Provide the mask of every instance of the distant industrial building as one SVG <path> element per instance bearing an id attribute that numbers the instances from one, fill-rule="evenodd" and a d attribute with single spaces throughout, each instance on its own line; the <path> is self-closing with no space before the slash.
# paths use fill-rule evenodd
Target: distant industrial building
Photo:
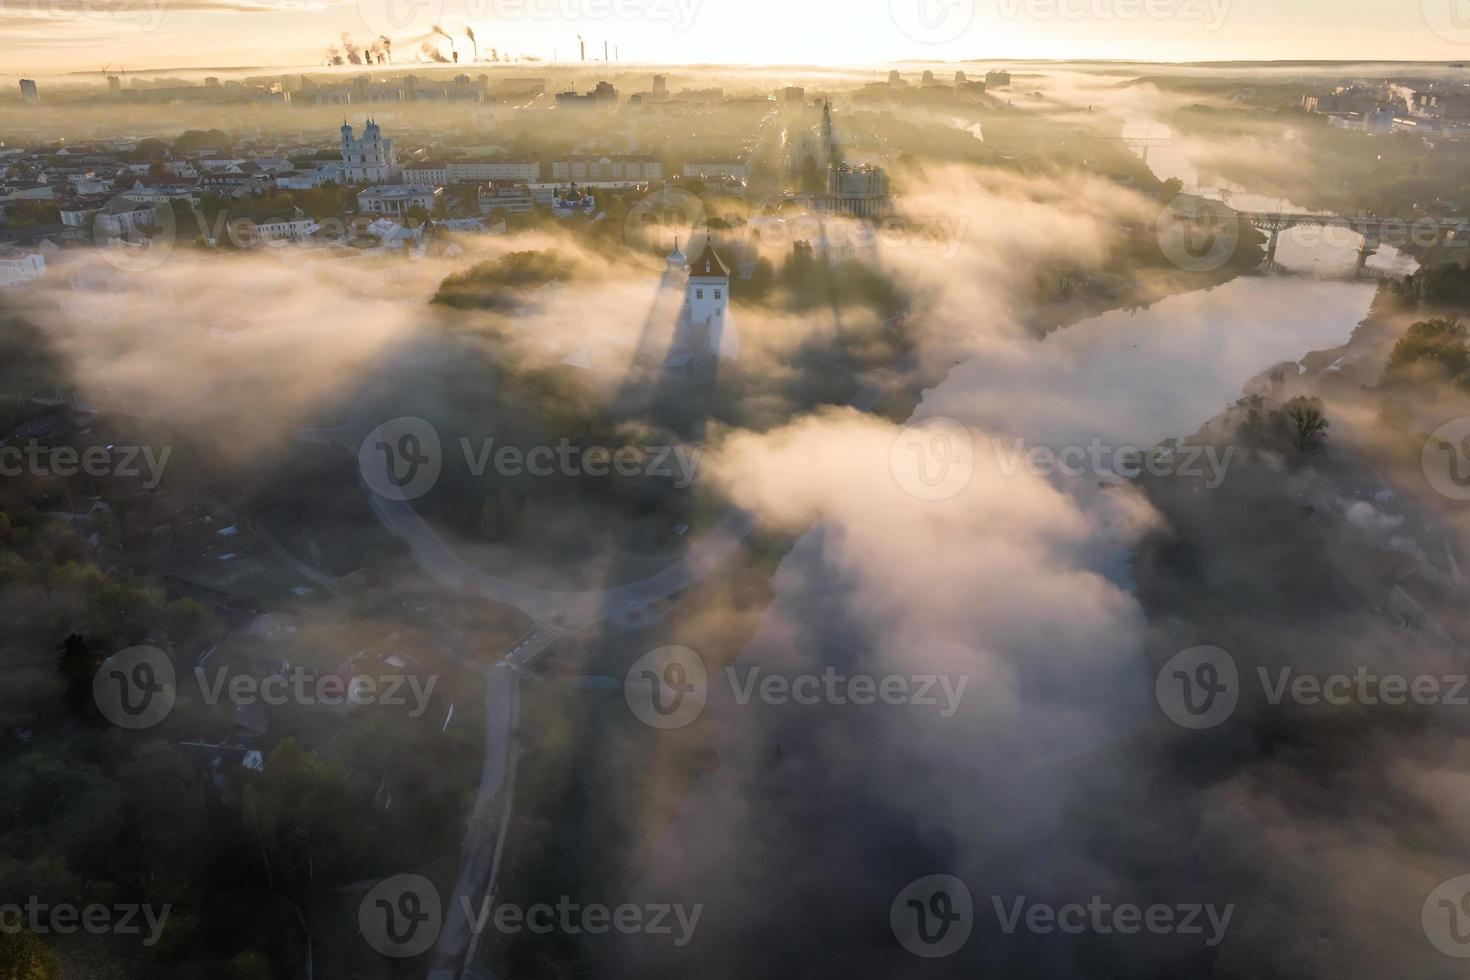
<path id="1" fill-rule="evenodd" d="M 31 105 L 40 105 L 40 99 L 37 84 L 34 80 L 22 78 L 19 82 L 20 93 L 24 102 Z"/>
<path id="2" fill-rule="evenodd" d="M 611 83 L 604 81 L 598 83 L 593 91 L 586 93 L 579 93 L 572 91 L 558 93 L 555 97 L 557 107 L 569 109 L 610 107 L 616 105 L 618 96 L 617 91 Z"/>

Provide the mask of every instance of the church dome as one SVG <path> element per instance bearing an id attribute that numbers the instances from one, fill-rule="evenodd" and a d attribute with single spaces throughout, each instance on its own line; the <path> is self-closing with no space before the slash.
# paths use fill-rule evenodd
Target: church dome
<path id="1" fill-rule="evenodd" d="M 676 239 L 674 248 L 667 258 L 667 264 L 670 269 L 682 270 L 687 267 L 688 263 L 687 258 L 680 248 Z"/>

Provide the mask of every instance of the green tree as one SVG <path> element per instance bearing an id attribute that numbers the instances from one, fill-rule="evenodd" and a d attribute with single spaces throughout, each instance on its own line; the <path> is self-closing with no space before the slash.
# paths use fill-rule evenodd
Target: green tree
<path id="1" fill-rule="evenodd" d="M 1314 397 L 1300 396 L 1289 401 L 1272 414 L 1273 425 L 1283 436 L 1287 444 L 1301 456 L 1317 454 L 1325 450 L 1327 438 L 1326 432 L 1330 427 L 1321 400 Z"/>
<path id="2" fill-rule="evenodd" d="M 0 931 L 0 980 L 53 980 L 60 976 L 59 964 L 55 955 L 40 939 L 27 929 L 22 928 L 17 932 Z"/>
<path id="3" fill-rule="evenodd" d="M 274 974 L 269 960 L 262 954 L 254 950 L 247 950 L 234 957 L 227 965 L 227 980 L 272 980 Z"/>
<path id="4" fill-rule="evenodd" d="M 1394 379 L 1422 378 L 1428 373 L 1462 385 L 1470 381 L 1470 350 L 1467 346 L 1467 329 L 1456 319 L 1431 319 L 1412 324 L 1394 347 L 1387 366 L 1387 374 Z"/>
<path id="5" fill-rule="evenodd" d="M 92 652 L 83 636 L 74 633 L 65 637 L 58 660 L 58 670 L 65 685 L 65 698 L 68 711 L 75 716 L 83 716 L 90 711 L 92 701 L 93 679 L 103 660 L 102 655 Z"/>

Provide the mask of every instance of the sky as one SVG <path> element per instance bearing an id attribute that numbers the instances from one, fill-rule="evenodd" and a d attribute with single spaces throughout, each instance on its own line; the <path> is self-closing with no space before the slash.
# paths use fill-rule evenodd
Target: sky
<path id="1" fill-rule="evenodd" d="M 393 38 L 396 64 L 416 59 L 422 42 L 431 38 L 447 56 L 450 42 L 429 33 L 436 22 L 446 28 L 464 61 L 473 55 L 466 28 L 476 33 L 481 51 L 574 62 L 580 34 L 587 42 L 589 58 L 601 58 L 604 41 L 627 63 L 876 65 L 905 60 L 1092 58 L 1156 61 L 1305 59 L 1470 60 L 1470 0 L 222 0 L 0 0 L 0 48 L 6 52 L 4 72 L 37 76 L 122 66 L 129 69 L 318 66 L 327 47 L 345 33 L 363 47 L 379 34 Z"/>

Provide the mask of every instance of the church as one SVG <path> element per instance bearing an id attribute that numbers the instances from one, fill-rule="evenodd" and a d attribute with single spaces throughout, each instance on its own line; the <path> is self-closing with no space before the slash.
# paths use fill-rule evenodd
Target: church
<path id="1" fill-rule="evenodd" d="M 821 120 L 818 127 L 800 129 L 793 135 L 789 130 L 786 135 L 788 178 L 799 182 L 805 173 L 811 175 L 825 186 L 827 171 L 840 160 L 834 132 L 830 101 L 824 100 Z"/>
<path id="2" fill-rule="evenodd" d="M 691 263 L 676 243 L 668 258 L 661 288 L 665 294 L 674 294 L 682 285 L 683 297 L 665 364 L 666 368 L 687 368 L 715 359 L 737 359 L 739 354 L 738 334 L 730 310 L 730 270 L 707 237 L 703 248 Z"/>
<path id="3" fill-rule="evenodd" d="M 398 173 L 392 139 L 383 140 L 378 124 L 369 117 L 360 139 L 354 138 L 353 128 L 344 120 L 341 131 L 342 175 L 347 182 L 386 183 L 392 181 Z"/>

